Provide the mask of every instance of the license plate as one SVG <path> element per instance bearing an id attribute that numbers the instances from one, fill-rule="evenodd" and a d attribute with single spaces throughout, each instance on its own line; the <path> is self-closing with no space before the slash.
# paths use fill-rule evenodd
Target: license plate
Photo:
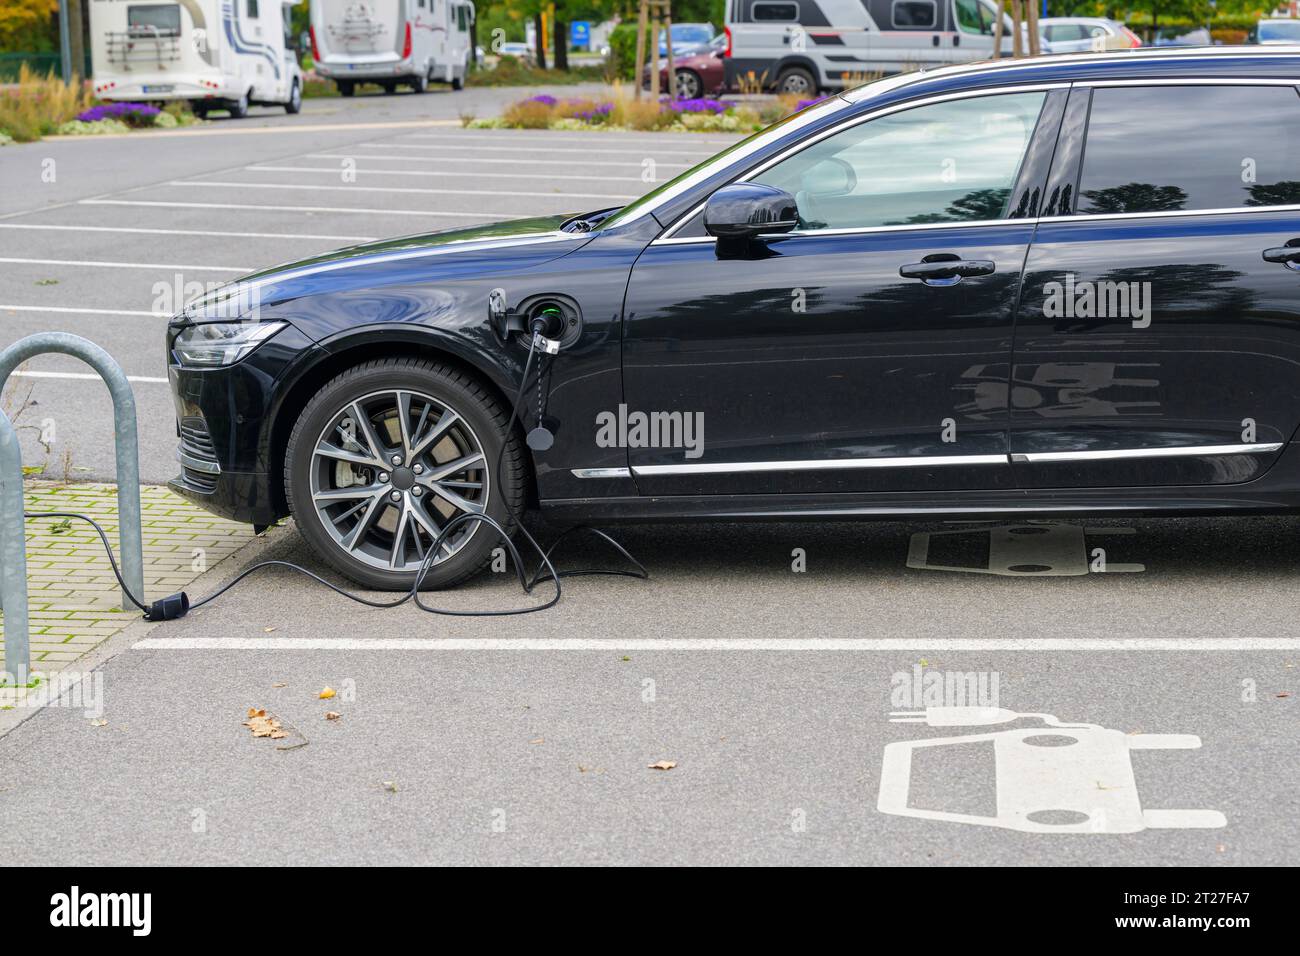
<path id="1" fill-rule="evenodd" d="M 155 85 L 151 86 L 147 85 L 142 87 L 142 93 L 168 93 L 174 91 L 174 85 Z"/>

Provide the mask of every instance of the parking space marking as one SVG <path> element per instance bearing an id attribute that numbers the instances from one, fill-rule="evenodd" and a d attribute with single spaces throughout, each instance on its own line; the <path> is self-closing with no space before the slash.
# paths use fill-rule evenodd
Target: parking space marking
<path id="1" fill-rule="evenodd" d="M 635 168 L 640 166 L 640 160 L 577 162 L 573 160 L 535 160 L 531 158 L 513 159 L 484 157 L 468 158 L 437 156 L 408 156 L 369 154 L 359 157 L 349 153 L 304 153 L 298 158 L 361 159 L 399 162 L 424 163 L 450 162 L 477 166 L 483 164 L 500 164 L 530 166 L 557 166 L 571 168 L 575 166 L 592 167 Z M 656 167 L 688 169 L 690 164 L 677 162 L 656 162 Z"/>
<path id="2" fill-rule="evenodd" d="M 82 373 L 43 371 L 17 370 L 10 374 L 15 377 L 39 379 L 57 379 L 95 381 L 104 381 L 98 373 Z M 168 379 L 163 377 L 135 376 L 127 375 L 127 382 L 146 384 L 167 384 Z"/>
<path id="3" fill-rule="evenodd" d="M 537 143 L 554 143 L 609 142 L 610 133 L 599 133 L 583 138 L 581 131 L 563 133 L 555 136 L 543 135 L 533 131 L 523 131 L 509 132 L 495 131 L 483 133 L 470 131 L 453 132 L 450 136 L 442 133 L 421 133 L 399 134 L 400 138 L 436 139 L 446 142 L 463 141 L 473 143 L 491 141 L 512 141 L 522 146 L 531 146 Z M 617 142 L 644 143 L 661 143 L 665 138 L 662 132 L 641 133 L 620 131 L 617 135 Z M 689 138 L 689 144 L 698 144 L 706 146 L 729 146 L 743 139 L 745 135 L 737 133 L 733 139 Z"/>
<path id="4" fill-rule="evenodd" d="M 473 219 L 480 222 L 499 222 L 512 217 L 487 215 L 480 212 L 459 212 L 403 209 L 399 210 L 345 207 L 298 206 L 160 201 L 101 199 L 80 200 L 78 204 L 210 209 L 340 213 L 419 216 L 426 218 L 448 217 Z"/>
<path id="5" fill-rule="evenodd" d="M 0 312 L 8 311 L 54 313 L 89 315 L 104 315 L 140 317 L 154 317 L 156 313 L 140 310 L 124 310 L 49 306 L 15 305 L 0 304 Z"/>
<path id="6" fill-rule="evenodd" d="M 128 133 L 100 134 L 94 137 L 74 135 L 52 135 L 43 139 L 61 142 L 82 142 L 90 140 L 103 140 L 127 137 L 134 139 L 294 133 L 331 132 L 378 129 L 400 129 L 446 127 L 461 127 L 461 121 L 457 119 L 442 120 L 426 120 L 331 124 L 256 126 L 228 126 L 223 123 L 217 128 L 151 131 L 147 132 L 133 131 Z"/>
<path id="7" fill-rule="evenodd" d="M 1300 651 L 1300 637 L 1294 638 L 1228 638 L 1172 639 L 1142 638 L 1021 639 L 887 638 L 877 639 L 857 638 L 757 639 L 743 638 L 611 639 L 415 638 L 146 638 L 132 645 L 137 649 L 182 650 L 259 650 L 508 651 L 764 651 L 785 652 L 950 651 Z"/>
<path id="8" fill-rule="evenodd" d="M 248 267 L 226 267 L 195 265 L 157 264 L 132 263 L 90 260 L 70 260 L 15 258 L 0 257 L 0 263 L 89 267 L 121 268 L 155 270 L 211 271 L 243 274 L 253 271 Z"/>
<path id="9" fill-rule="evenodd" d="M 539 153 L 553 153 L 587 155 L 621 155 L 642 157 L 681 156 L 703 161 L 716 154 L 709 152 L 664 151 L 657 149 L 638 150 L 626 149 L 577 149 L 537 147 L 533 149 Z M 421 150 L 446 150 L 446 145 L 426 144 L 374 143 L 376 144 L 356 144 L 358 148 Z M 476 146 L 475 149 L 494 151 L 518 153 L 520 146 L 482 147 Z M 475 162 L 474 157 L 446 157 L 459 159 L 468 162 Z"/>
<path id="10" fill-rule="evenodd" d="M 0 223 L 0 229 L 49 230 L 83 232 L 102 232 L 159 235 L 183 235 L 214 238 L 255 238 L 363 242 L 375 241 L 377 237 L 312 234 L 247 232 L 235 232 L 127 227 L 35 224 Z"/>
<path id="11" fill-rule="evenodd" d="M 474 179 L 499 178 L 515 181 L 522 179 L 567 180 L 591 182 L 592 175 L 567 175 L 547 173 L 541 176 L 516 173 L 492 173 L 480 171 L 464 172 L 431 170 L 386 169 L 366 167 L 353 170 L 356 175 L 375 175 L 470 178 Z M 341 170 L 339 166 L 320 166 L 296 167 L 255 165 L 243 167 L 247 170 L 296 173 L 324 173 L 337 177 Z M 642 182 L 641 178 L 636 176 L 619 177 L 601 176 L 601 182 Z"/>
<path id="12" fill-rule="evenodd" d="M 634 194 L 616 194 L 470 190 L 454 189 L 436 189 L 416 187 L 374 187 L 349 184 L 333 186 L 329 185 L 235 182 L 190 180 L 172 180 L 164 185 L 207 188 L 263 189 L 319 191 L 324 190 L 356 192 L 373 192 L 465 196 L 494 196 L 514 198 L 553 198 L 557 199 L 580 198 L 622 200 L 633 200 L 640 197 Z"/>

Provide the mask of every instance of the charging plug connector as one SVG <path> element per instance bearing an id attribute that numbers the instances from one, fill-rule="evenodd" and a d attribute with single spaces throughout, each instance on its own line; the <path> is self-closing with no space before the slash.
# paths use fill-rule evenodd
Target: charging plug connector
<path id="1" fill-rule="evenodd" d="M 190 602 L 188 596 L 185 592 L 178 592 L 152 603 L 144 615 L 146 620 L 153 621 L 164 621 L 177 619 L 185 616 L 190 608 Z"/>

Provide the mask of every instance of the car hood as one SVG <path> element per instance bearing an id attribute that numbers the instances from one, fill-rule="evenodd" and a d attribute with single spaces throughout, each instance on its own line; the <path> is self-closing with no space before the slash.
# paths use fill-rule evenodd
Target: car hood
<path id="1" fill-rule="evenodd" d="M 566 255 L 590 241 L 592 234 L 561 232 L 559 227 L 575 214 L 567 214 L 514 220 L 364 243 L 258 271 L 211 291 L 186 305 L 178 320 L 232 319 L 232 309 L 245 314 L 250 303 L 260 306 L 274 305 L 319 292 L 324 286 L 336 290 L 410 280 L 412 260 L 428 260 L 420 265 L 420 276 L 425 282 L 449 274 L 465 276 L 503 268 L 529 268 Z"/>

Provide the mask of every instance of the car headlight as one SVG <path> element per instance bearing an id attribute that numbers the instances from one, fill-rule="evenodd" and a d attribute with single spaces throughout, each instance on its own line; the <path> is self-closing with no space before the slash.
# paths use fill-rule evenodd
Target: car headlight
<path id="1" fill-rule="evenodd" d="M 185 366 L 206 367 L 216 367 L 229 365 L 239 362 L 265 341 L 282 329 L 288 323 L 275 321 L 259 323 L 205 323 L 188 326 L 178 335 L 173 345 L 173 352 L 180 364 Z"/>

